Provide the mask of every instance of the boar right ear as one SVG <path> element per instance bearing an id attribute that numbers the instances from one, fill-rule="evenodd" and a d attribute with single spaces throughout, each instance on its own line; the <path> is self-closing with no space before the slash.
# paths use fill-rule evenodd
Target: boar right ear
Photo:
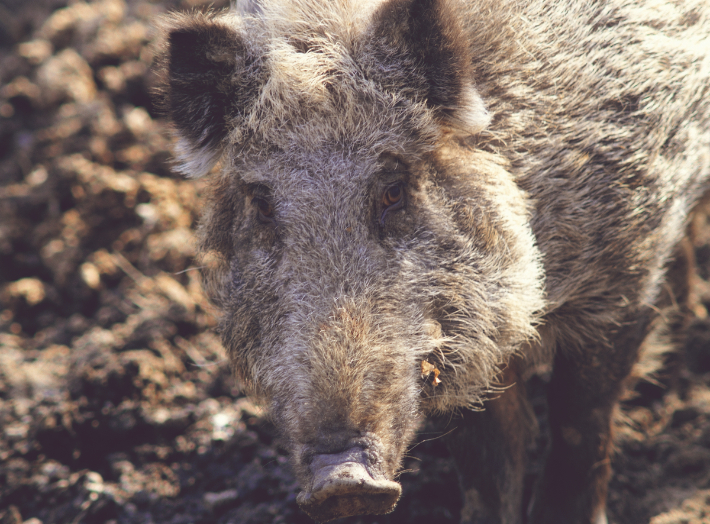
<path id="1" fill-rule="evenodd" d="M 158 92 L 159 102 L 172 121 L 178 138 L 177 150 L 178 170 L 187 176 L 196 177 L 204 175 L 214 166 L 221 156 L 230 125 L 236 125 L 236 119 L 244 113 L 244 107 L 255 97 L 254 62 L 240 33 L 236 28 L 236 19 L 228 15 L 219 17 L 208 14 L 195 13 L 191 14 L 175 14 L 165 18 L 162 24 L 165 46 L 162 58 L 162 74 Z"/>
<path id="2" fill-rule="evenodd" d="M 387 0 L 375 11 L 366 46 L 375 65 L 369 73 L 386 88 L 427 101 L 427 105 L 432 108 L 442 124 L 465 133 L 476 133 L 484 129 L 490 122 L 490 117 L 474 85 L 473 59 L 469 39 L 461 23 L 459 10 L 452 0 Z"/>

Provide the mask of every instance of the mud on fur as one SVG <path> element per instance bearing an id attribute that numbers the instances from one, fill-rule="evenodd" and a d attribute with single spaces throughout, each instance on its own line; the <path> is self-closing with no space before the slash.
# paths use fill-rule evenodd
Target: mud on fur
<path id="1" fill-rule="evenodd" d="M 401 491 L 394 478 L 423 416 L 452 412 L 456 428 L 447 438 L 457 464 L 465 502 L 461 522 L 605 523 L 612 412 L 657 310 L 665 271 L 693 206 L 706 187 L 710 169 L 710 8 L 705 1 L 651 2 L 385 0 L 381 2 L 294 0 L 244 2 L 229 12 L 174 14 L 163 19 L 164 45 L 159 99 L 174 124 L 178 170 L 188 176 L 209 176 L 212 194 L 200 227 L 202 252 L 212 265 L 206 276 L 211 298 L 222 310 L 221 334 L 238 378 L 266 404 L 291 453 L 293 467 L 303 489 L 298 504 L 317 521 L 393 511 Z M 539 363 L 552 365 L 549 393 L 551 440 L 546 466 L 528 505 L 522 489 L 526 450 L 534 425 L 521 377 Z"/>

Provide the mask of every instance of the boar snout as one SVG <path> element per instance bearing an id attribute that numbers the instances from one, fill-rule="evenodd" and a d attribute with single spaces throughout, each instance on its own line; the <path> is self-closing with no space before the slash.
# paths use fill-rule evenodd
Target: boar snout
<path id="1" fill-rule="evenodd" d="M 363 448 L 356 446 L 340 453 L 327 453 L 314 455 L 310 464 L 310 471 L 314 475 L 310 490 L 302 492 L 298 495 L 297 501 L 299 505 L 310 517 L 319 522 L 327 522 L 334 519 L 350 516 L 368 514 L 386 514 L 393 510 L 401 495 L 401 488 L 399 484 L 390 480 L 368 464 L 367 453 Z"/>

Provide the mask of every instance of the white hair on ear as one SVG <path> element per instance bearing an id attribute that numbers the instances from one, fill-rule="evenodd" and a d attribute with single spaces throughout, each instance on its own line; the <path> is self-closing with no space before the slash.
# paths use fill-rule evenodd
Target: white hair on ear
<path id="1" fill-rule="evenodd" d="M 485 129 L 490 123 L 491 117 L 485 106 L 484 102 L 473 85 L 474 84 L 468 83 L 463 87 L 459 97 L 459 104 L 447 118 L 448 123 L 454 128 L 462 131 L 467 134 L 473 134 L 478 133 Z"/>
<path id="2" fill-rule="evenodd" d="M 262 12 L 262 8 L 259 0 L 232 0 L 230 3 L 230 11 L 235 12 L 241 16 L 248 15 L 257 15 Z"/>
<path id="3" fill-rule="evenodd" d="M 175 170 L 188 178 L 199 178 L 205 175 L 215 166 L 222 156 L 223 148 L 217 145 L 206 146 L 198 149 L 194 148 L 191 141 L 185 138 L 178 138 L 175 148 L 176 163 Z"/>

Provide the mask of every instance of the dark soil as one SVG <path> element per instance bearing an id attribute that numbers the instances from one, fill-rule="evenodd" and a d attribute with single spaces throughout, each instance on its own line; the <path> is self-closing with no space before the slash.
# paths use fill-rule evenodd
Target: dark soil
<path id="1" fill-rule="evenodd" d="M 150 100 L 155 16 L 169 9 L 204 8 L 200 0 L 149 1 L 105 0 L 88 3 L 59 0 L 0 0 L 0 524 L 199 522 L 240 523 L 310 522 L 294 502 L 298 490 L 272 426 L 233 382 L 214 328 L 215 314 L 202 295 L 198 270 L 192 267 L 194 231 L 204 185 L 179 178 L 170 170 L 170 135 Z M 701 209 L 694 223 L 693 247 L 698 260 L 698 277 L 694 280 L 692 316 L 672 333 L 678 346 L 652 380 L 641 380 L 623 407 L 609 499 L 610 521 L 618 524 L 710 522 L 710 324 L 706 309 L 710 302 L 710 233 L 706 209 Z M 438 436 L 424 428 L 404 465 L 402 501 L 391 516 L 343 520 L 348 523 L 455 523 L 461 506 L 452 464 Z M 532 381 L 531 388 L 544 392 L 544 383 Z"/>

